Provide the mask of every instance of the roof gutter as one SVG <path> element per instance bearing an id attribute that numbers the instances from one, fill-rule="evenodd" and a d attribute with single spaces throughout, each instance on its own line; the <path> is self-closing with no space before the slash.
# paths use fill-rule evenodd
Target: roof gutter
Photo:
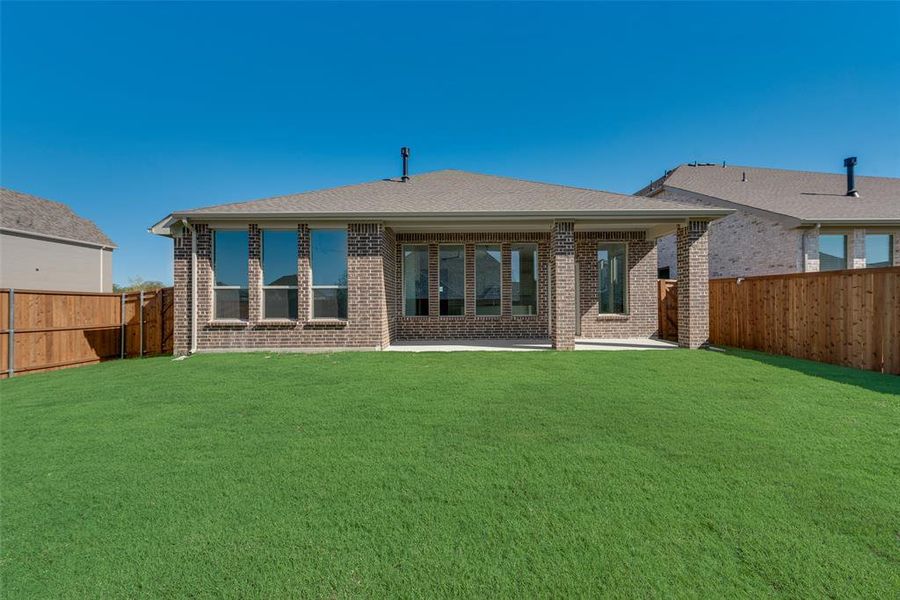
<path id="1" fill-rule="evenodd" d="M 0 227 L 0 231 L 15 234 L 27 236 L 54 241 L 88 246 L 103 249 L 107 249 L 112 250 L 118 247 L 114 244 L 106 244 L 58 236 L 31 231 L 17 229 L 6 227 Z"/>
<path id="2" fill-rule="evenodd" d="M 838 226 L 850 226 L 859 227 L 863 226 L 876 227 L 887 227 L 900 226 L 900 219 L 895 218 L 885 219 L 859 218 L 852 219 L 842 218 L 836 219 L 800 219 L 800 227 Z"/>

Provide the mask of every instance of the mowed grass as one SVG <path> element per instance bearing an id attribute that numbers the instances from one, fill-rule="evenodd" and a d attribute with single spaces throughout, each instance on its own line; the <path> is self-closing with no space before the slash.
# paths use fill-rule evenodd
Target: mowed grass
<path id="1" fill-rule="evenodd" d="M 0 383 L 2 434 L 2 592 L 5 597 L 534 597 L 538 596 L 691 597 L 898 597 L 900 586 L 900 378 L 757 354 L 669 351 L 641 352 L 265 355 L 200 355 L 177 363 L 167 358 L 131 360 L 18 378 Z"/>

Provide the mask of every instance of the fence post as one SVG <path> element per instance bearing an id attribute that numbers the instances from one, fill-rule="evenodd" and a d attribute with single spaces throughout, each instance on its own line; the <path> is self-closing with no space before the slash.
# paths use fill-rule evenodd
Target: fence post
<path id="1" fill-rule="evenodd" d="M 144 321 L 144 291 L 141 289 L 139 297 L 139 330 L 140 334 L 139 349 L 139 357 L 143 359 L 144 351 L 144 331 L 143 327 Z"/>
<path id="2" fill-rule="evenodd" d="M 9 288 L 8 293 L 8 351 L 8 377 L 10 378 L 14 376 L 15 344 L 15 334 L 14 319 L 15 315 L 14 302 L 14 289 Z"/>
<path id="3" fill-rule="evenodd" d="M 121 296 L 120 335 L 120 359 L 123 359 L 125 356 L 125 335 L 126 331 L 125 316 L 125 310 L 126 294 L 122 292 Z"/>

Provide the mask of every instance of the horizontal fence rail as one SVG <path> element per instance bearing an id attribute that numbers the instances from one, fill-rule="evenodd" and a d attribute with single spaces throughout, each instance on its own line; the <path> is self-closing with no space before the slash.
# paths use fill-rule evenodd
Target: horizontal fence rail
<path id="1" fill-rule="evenodd" d="M 91 293 L 24 290 L 0 290 L 0 377 L 43 371 L 94 363 L 111 359 L 172 353 L 173 346 L 174 308 L 174 288 L 163 288 L 154 291 L 118 293 Z"/>
<path id="2" fill-rule="evenodd" d="M 709 295 L 710 343 L 754 350 L 900 375 L 900 267 L 836 271 L 710 280 Z"/>

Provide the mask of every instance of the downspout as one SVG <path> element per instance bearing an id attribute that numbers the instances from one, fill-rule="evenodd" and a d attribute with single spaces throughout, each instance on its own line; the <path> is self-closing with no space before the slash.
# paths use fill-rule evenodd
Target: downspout
<path id="1" fill-rule="evenodd" d="M 197 350 L 197 320 L 196 316 L 197 296 L 197 239 L 195 229 L 185 218 L 180 221 L 191 233 L 192 246 L 191 251 L 191 337 L 189 354 L 195 354 Z"/>

